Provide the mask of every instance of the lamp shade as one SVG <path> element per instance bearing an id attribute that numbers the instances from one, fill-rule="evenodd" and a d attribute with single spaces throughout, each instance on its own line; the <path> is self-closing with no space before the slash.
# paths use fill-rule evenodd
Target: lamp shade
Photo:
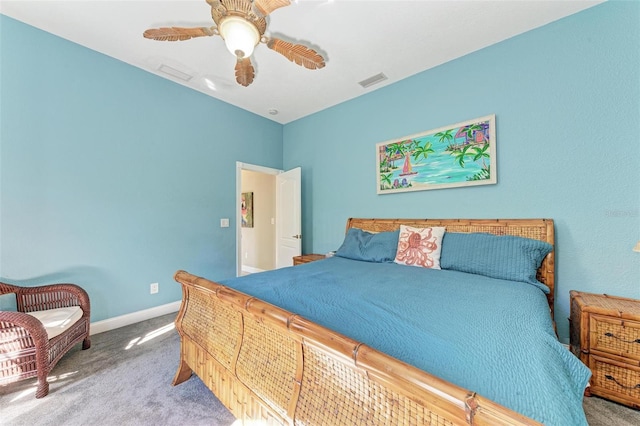
<path id="1" fill-rule="evenodd" d="M 219 26 L 220 35 L 222 36 L 229 51 L 240 59 L 247 58 L 251 56 L 255 47 L 260 39 L 260 34 L 255 26 L 243 18 L 235 16 L 229 16 L 222 21 Z"/>
<path id="2" fill-rule="evenodd" d="M 635 246 L 634 245 L 633 251 L 638 252 L 640 252 L 640 242 L 639 240 Z"/>

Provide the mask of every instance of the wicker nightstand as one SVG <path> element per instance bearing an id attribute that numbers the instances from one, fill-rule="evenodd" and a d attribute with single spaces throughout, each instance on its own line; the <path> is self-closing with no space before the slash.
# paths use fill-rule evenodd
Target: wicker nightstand
<path id="1" fill-rule="evenodd" d="M 326 256 L 322 254 L 305 254 L 307 255 L 294 256 L 293 259 L 293 264 L 294 266 L 319 260 L 327 258 L 326 257 Z"/>
<path id="2" fill-rule="evenodd" d="M 640 410 L 640 300 L 574 291 L 571 291 L 570 338 L 572 352 L 582 360 L 592 371 L 591 385 L 587 393 L 600 396 Z"/>

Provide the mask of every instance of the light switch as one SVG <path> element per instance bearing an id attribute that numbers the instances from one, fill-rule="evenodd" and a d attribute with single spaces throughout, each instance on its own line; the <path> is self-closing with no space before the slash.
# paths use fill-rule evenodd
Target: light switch
<path id="1" fill-rule="evenodd" d="M 229 227 L 229 219 L 227 218 L 224 218 L 220 219 L 220 227 Z"/>

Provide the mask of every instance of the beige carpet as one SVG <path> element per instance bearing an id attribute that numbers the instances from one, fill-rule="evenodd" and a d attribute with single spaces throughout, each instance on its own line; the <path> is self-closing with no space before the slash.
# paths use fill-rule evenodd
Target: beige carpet
<path id="1" fill-rule="evenodd" d="M 230 426 L 236 421 L 196 376 L 176 387 L 170 386 L 179 360 L 179 337 L 173 326 L 175 313 L 92 336 L 92 348 L 81 352 L 79 344 L 62 359 L 51 374 L 50 395 L 37 401 L 33 396 L 35 391 L 35 378 L 0 387 L 0 426 L 47 426 L 51 425 L 78 426 L 90 425 L 111 426 L 147 425 Z M 585 399 L 585 410 L 590 426 L 640 426 L 640 412 L 596 397 Z"/>

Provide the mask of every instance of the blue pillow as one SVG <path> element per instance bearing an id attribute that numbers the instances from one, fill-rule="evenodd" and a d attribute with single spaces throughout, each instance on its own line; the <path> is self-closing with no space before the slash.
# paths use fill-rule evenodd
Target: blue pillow
<path id="1" fill-rule="evenodd" d="M 485 233 L 447 233 L 443 237 L 440 265 L 442 269 L 448 269 L 477 274 L 500 279 L 529 283 L 537 286 L 547 293 L 550 290 L 536 279 L 536 272 L 545 256 L 554 249 L 552 245 L 544 241 L 514 236 L 501 236 Z"/>
<path id="2" fill-rule="evenodd" d="M 357 228 L 350 228 L 346 234 L 344 242 L 336 252 L 335 256 L 356 260 L 372 262 L 392 262 L 395 258 L 398 244 L 399 234 L 399 230 L 387 232 L 370 233 Z"/>

